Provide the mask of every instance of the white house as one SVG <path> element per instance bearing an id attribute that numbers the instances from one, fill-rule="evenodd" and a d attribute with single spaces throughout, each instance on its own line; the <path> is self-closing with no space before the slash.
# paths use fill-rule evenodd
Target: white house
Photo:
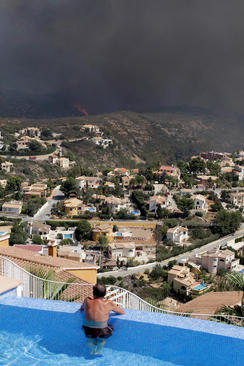
<path id="1" fill-rule="evenodd" d="M 181 243 L 188 240 L 189 236 L 188 233 L 188 229 L 184 227 L 178 226 L 171 228 L 167 231 L 167 238 L 168 240 L 172 240 L 175 243 Z"/>
<path id="2" fill-rule="evenodd" d="M 110 197 L 106 197 L 105 201 L 113 213 L 116 212 L 120 211 L 122 209 L 128 209 L 130 206 L 130 202 L 129 202 L 125 199 L 121 199 L 117 197 L 111 196 Z"/>
<path id="3" fill-rule="evenodd" d="M 160 205 L 162 209 L 163 208 L 168 208 L 166 207 L 170 206 L 170 202 L 168 196 L 154 196 L 150 198 L 149 203 L 149 211 L 156 211 L 158 205 Z"/>
<path id="4" fill-rule="evenodd" d="M 198 211 L 204 211 L 204 212 L 208 210 L 208 206 L 207 204 L 206 197 L 202 195 L 198 194 L 200 195 L 193 195 L 192 198 L 194 201 L 194 209 Z"/>
<path id="5" fill-rule="evenodd" d="M 212 274 L 217 274 L 220 269 L 223 269 L 229 271 L 233 271 L 239 264 L 239 259 L 235 259 L 235 254 L 233 251 L 227 250 L 213 249 L 215 250 L 210 251 L 198 256 L 197 260 L 205 270 Z"/>
<path id="6" fill-rule="evenodd" d="M 130 258 L 134 258 L 136 254 L 135 245 L 134 243 L 130 242 L 131 243 L 117 241 L 119 242 L 113 242 L 109 244 L 109 252 L 112 259 L 117 260 L 117 258 L 119 258 L 121 262 L 122 260 L 126 261 Z"/>

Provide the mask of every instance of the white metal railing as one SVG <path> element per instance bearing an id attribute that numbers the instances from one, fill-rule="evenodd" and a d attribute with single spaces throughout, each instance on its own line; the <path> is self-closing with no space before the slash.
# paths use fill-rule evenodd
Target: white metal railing
<path id="1" fill-rule="evenodd" d="M 82 302 L 86 296 L 92 296 L 92 285 L 72 282 L 61 282 L 44 279 L 36 276 L 32 274 L 8 259 L 0 256 L 0 275 L 20 281 L 23 283 L 23 296 L 27 297 L 54 300 L 58 300 L 76 302 Z M 223 322 L 240 326 L 244 326 L 244 318 L 236 316 L 224 314 L 202 314 L 190 312 L 185 313 L 167 310 L 157 307 L 147 302 L 128 290 L 112 285 L 106 286 L 107 292 L 106 298 L 110 299 L 123 308 L 144 311 L 162 313 L 171 315 L 187 317 L 210 320 L 219 322 Z"/>

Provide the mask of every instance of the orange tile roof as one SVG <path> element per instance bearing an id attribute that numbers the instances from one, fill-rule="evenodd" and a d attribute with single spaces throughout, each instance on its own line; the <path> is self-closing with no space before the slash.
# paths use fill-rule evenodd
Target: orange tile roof
<path id="1" fill-rule="evenodd" d="M 191 301 L 187 302 L 187 303 L 180 306 L 178 310 L 182 312 L 192 312 L 202 314 L 215 314 L 223 305 L 230 306 L 240 305 L 242 300 L 243 292 L 241 291 L 228 291 L 224 292 L 210 292 L 200 296 Z"/>
<path id="2" fill-rule="evenodd" d="M 14 258 L 38 264 L 55 268 L 64 269 L 68 269 L 77 268 L 81 269 L 92 268 L 97 268 L 97 266 L 91 264 L 85 263 L 79 263 L 76 261 L 60 258 L 54 258 L 50 256 L 44 256 L 37 254 L 30 253 L 30 252 L 24 249 L 22 249 L 14 247 L 0 247 L 0 255 Z"/>

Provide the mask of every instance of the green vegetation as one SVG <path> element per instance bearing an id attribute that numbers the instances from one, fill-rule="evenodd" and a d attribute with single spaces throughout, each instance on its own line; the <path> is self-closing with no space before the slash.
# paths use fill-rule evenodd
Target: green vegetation
<path id="1" fill-rule="evenodd" d="M 90 237 L 91 231 L 91 227 L 90 223 L 86 220 L 80 220 L 78 224 L 76 229 L 75 230 L 75 236 L 78 241 L 79 241 L 91 238 Z"/>
<path id="2" fill-rule="evenodd" d="M 23 226 L 23 225 L 16 223 L 11 230 L 10 237 L 10 241 L 9 239 L 10 245 L 19 244 L 24 244 L 27 238 L 27 233 L 24 231 Z"/>

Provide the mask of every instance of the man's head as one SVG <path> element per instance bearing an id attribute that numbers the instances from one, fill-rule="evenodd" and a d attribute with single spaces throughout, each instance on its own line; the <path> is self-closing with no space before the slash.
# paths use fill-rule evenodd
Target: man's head
<path id="1" fill-rule="evenodd" d="M 106 287 L 103 285 L 101 284 L 97 284 L 93 286 L 93 297 L 96 298 L 103 298 L 106 294 Z"/>

